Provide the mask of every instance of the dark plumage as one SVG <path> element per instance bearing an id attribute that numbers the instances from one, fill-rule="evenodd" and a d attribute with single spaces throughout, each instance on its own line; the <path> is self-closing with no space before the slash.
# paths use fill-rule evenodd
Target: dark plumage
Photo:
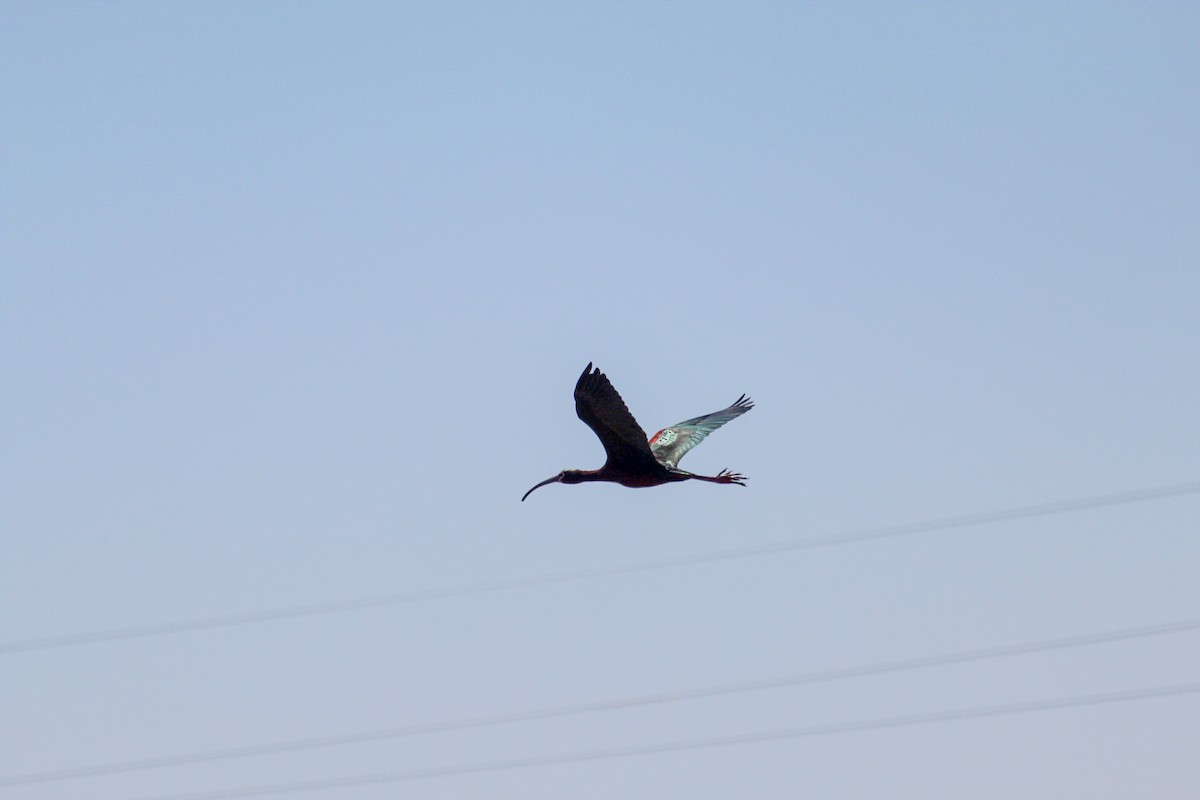
<path id="1" fill-rule="evenodd" d="M 578 380 L 574 392 L 577 415 L 599 438 L 607 454 L 606 463 L 599 470 L 566 470 L 534 486 L 522 497 L 522 501 L 538 487 L 555 482 L 573 484 L 592 481 L 615 482 L 628 487 L 646 487 L 693 479 L 725 484 L 745 485 L 745 476 L 724 470 L 715 476 L 703 476 L 677 469 L 678 461 L 710 433 L 753 407 L 753 403 L 744 395 L 727 408 L 711 414 L 693 418 L 664 429 L 648 438 L 606 376 L 589 363 Z"/>

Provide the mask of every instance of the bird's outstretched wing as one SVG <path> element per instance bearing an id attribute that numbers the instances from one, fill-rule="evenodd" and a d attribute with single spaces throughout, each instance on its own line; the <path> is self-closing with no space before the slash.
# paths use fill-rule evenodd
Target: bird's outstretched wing
<path id="1" fill-rule="evenodd" d="M 720 411 L 690 419 L 659 431 L 649 440 L 649 446 L 653 454 L 660 463 L 675 469 L 682 457 L 713 431 L 752 408 L 753 402 L 743 395 L 730 406 Z"/>
<path id="2" fill-rule="evenodd" d="M 600 440 L 606 451 L 609 465 L 616 467 L 633 467 L 657 464 L 648 444 L 646 435 L 627 408 L 623 400 L 604 374 L 589 363 L 577 382 L 574 392 L 577 413 L 580 419 L 590 427 Z"/>

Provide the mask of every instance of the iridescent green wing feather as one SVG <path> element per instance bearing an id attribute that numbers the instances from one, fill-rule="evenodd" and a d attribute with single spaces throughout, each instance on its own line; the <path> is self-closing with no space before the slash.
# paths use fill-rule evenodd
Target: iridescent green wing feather
<path id="1" fill-rule="evenodd" d="M 720 411 L 690 419 L 659 431 L 649 441 L 650 450 L 658 461 L 672 468 L 676 468 L 679 462 L 686 453 L 701 442 L 708 435 L 723 425 L 754 407 L 753 402 L 744 395 L 730 406 Z"/>

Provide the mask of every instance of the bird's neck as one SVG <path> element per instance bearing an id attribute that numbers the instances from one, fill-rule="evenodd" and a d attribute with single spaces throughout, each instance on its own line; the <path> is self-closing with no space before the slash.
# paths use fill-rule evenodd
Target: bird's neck
<path id="1" fill-rule="evenodd" d="M 562 483 L 576 484 L 576 483 L 600 481 L 605 480 L 601 470 L 564 470 Z"/>

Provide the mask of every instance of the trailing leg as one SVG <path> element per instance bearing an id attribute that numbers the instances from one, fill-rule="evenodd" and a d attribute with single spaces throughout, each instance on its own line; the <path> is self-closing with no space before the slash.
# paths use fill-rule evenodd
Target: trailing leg
<path id="1" fill-rule="evenodd" d="M 733 484 L 745 486 L 746 477 L 740 474 L 725 469 L 715 476 L 705 476 L 694 474 L 689 474 L 691 478 L 721 484 Z"/>

